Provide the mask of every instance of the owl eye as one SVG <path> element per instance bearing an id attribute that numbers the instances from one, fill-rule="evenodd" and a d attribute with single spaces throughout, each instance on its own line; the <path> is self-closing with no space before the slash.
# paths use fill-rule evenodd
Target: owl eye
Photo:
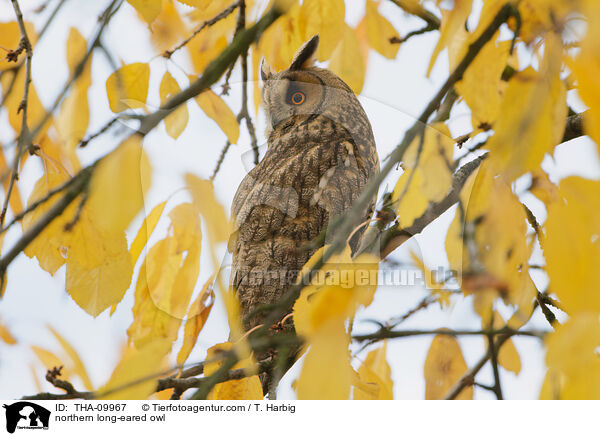
<path id="1" fill-rule="evenodd" d="M 305 94 L 302 92 L 298 91 L 294 93 L 293 93 L 291 97 L 291 101 L 294 105 L 298 105 L 302 104 L 305 100 Z"/>

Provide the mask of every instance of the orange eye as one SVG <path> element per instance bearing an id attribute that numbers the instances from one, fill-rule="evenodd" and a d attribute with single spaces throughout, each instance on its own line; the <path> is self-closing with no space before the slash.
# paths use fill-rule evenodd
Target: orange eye
<path id="1" fill-rule="evenodd" d="M 302 104 L 305 100 L 305 94 L 299 91 L 298 91 L 291 95 L 291 101 L 294 105 L 298 105 Z"/>

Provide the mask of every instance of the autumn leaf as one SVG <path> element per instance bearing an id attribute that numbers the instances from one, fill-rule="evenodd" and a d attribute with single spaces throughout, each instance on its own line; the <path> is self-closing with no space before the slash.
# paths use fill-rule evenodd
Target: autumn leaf
<path id="1" fill-rule="evenodd" d="M 562 180 L 559 185 L 560 199 L 548 205 L 548 218 L 545 225 L 546 237 L 544 245 L 544 252 L 546 260 L 546 270 L 550 279 L 551 289 L 559 298 L 565 310 L 571 315 L 589 311 L 600 313 L 600 295 L 597 289 L 597 267 L 600 263 L 600 242 L 598 238 L 598 229 L 600 229 L 600 219 L 597 212 L 600 208 L 600 182 L 584 179 L 580 177 L 569 177 Z M 577 223 L 572 225 L 567 223 Z"/>
<path id="2" fill-rule="evenodd" d="M 440 52 L 449 45 L 452 37 L 458 32 L 461 27 L 464 27 L 465 23 L 471 12 L 472 4 L 472 0 L 455 0 L 453 8 L 449 10 L 441 9 L 442 17 L 440 31 L 440 37 L 436 46 L 435 47 L 428 66 L 427 75 L 429 76 L 430 73 Z"/>
<path id="3" fill-rule="evenodd" d="M 124 66 L 112 73 L 108 78 L 106 82 L 106 87 L 109 104 L 111 110 L 116 113 L 124 111 L 131 108 L 140 108 L 144 107 L 147 99 L 150 73 L 149 65 L 146 63 L 133 63 Z"/>
<path id="4" fill-rule="evenodd" d="M 178 12 L 174 2 L 170 1 L 162 1 L 162 9 L 160 13 L 154 20 L 151 27 L 150 38 L 154 47 L 158 52 L 162 52 L 175 46 L 187 36 L 187 26 Z"/>
<path id="5" fill-rule="evenodd" d="M 597 312 L 590 312 L 578 313 L 563 325 L 559 326 L 555 332 L 549 335 L 546 341 L 547 347 L 546 363 L 559 383 L 554 383 L 553 393 L 560 399 L 573 400 L 600 400 L 600 359 L 597 350 L 600 345 L 600 323 Z"/>
<path id="6" fill-rule="evenodd" d="M 65 251 L 69 244 L 71 238 L 71 234 L 64 231 L 64 226 L 71 221 L 74 215 L 74 207 L 70 207 L 58 218 L 49 224 L 40 235 L 25 248 L 24 253 L 31 258 L 36 257 L 41 268 L 53 275 L 66 261 Z M 41 177 L 35 184 L 27 202 L 28 206 L 45 197 L 53 189 L 59 187 L 69 179 L 64 175 L 53 172 L 49 172 Z M 23 220 L 23 230 L 26 231 L 32 227 L 37 221 L 43 217 L 58 200 L 60 196 L 54 196 L 31 213 L 26 215 Z"/>
<path id="7" fill-rule="evenodd" d="M 216 94 L 212 90 L 208 89 L 197 96 L 195 99 L 197 103 L 207 116 L 215 121 L 226 135 L 229 142 L 233 144 L 237 143 L 239 136 L 239 124 L 234 114 L 227 104 Z"/>
<path id="8" fill-rule="evenodd" d="M 421 216 L 425 211 L 429 203 L 427 198 L 419 188 L 425 182 L 424 177 L 420 168 L 414 169 L 407 169 L 399 178 L 392 195 L 392 200 L 397 206 L 397 215 L 401 223 L 402 227 L 408 227 L 413 223 L 415 219 Z"/>
<path id="9" fill-rule="evenodd" d="M 562 50 L 561 42 L 555 38 L 550 38 L 547 42 L 546 50 L 541 72 L 537 72 L 530 68 L 517 73 L 510 80 L 500 110 L 500 114 L 494 127 L 495 133 L 488 142 L 487 147 L 490 151 L 490 165 L 510 182 L 524 173 L 538 168 L 545 154 L 551 153 L 553 149 L 562 139 L 567 113 L 565 86 L 560 78 L 560 57 Z"/>
<path id="10" fill-rule="evenodd" d="M 184 336 L 183 343 L 177 357 L 177 364 L 182 365 L 184 364 L 196 343 L 199 334 L 204 326 L 213 306 L 215 298 L 212 286 L 215 278 L 211 277 L 205 284 L 195 300 L 190 306 L 184 328 Z"/>
<path id="11" fill-rule="evenodd" d="M 4 22 L 0 23 L 0 46 L 8 50 L 15 50 L 18 48 L 21 38 L 21 33 L 17 21 L 12 21 L 10 22 Z M 37 40 L 37 35 L 33 23 L 25 21 L 25 28 L 29 39 L 32 44 L 35 44 Z M 14 68 L 15 62 L 7 60 L 3 49 L 0 58 L 0 71 L 2 71 Z M 16 60 L 16 64 L 22 62 L 25 57 L 25 51 L 23 51 Z"/>
<path id="12" fill-rule="evenodd" d="M 508 371 L 512 371 L 515 375 L 519 375 L 522 366 L 520 356 L 513 342 L 510 338 L 503 343 L 498 352 L 498 364 Z M 494 311 L 493 322 L 493 329 L 501 329 L 505 327 L 506 323 L 501 315 L 496 311 Z M 482 324 L 482 328 L 488 328 L 489 325 Z"/>
<path id="13" fill-rule="evenodd" d="M 75 154 L 75 148 L 84 137 L 89 124 L 89 120 L 88 89 L 91 84 L 91 61 L 87 60 L 80 77 L 75 82 L 72 90 L 62 102 L 59 115 L 57 119 L 57 126 L 62 138 L 66 141 L 68 153 Z M 76 28 L 71 28 L 67 40 L 67 63 L 72 74 L 87 52 L 87 44 L 85 39 Z M 77 157 L 72 157 L 71 161 L 74 162 Z"/>
<path id="14" fill-rule="evenodd" d="M 213 185 L 211 181 L 201 179 L 193 175 L 188 173 L 185 177 L 186 184 L 190 190 L 192 197 L 194 203 L 199 210 L 207 225 L 207 232 L 210 236 L 212 244 L 225 241 L 229 238 L 230 232 L 229 221 L 224 209 L 216 198 Z"/>
<path id="15" fill-rule="evenodd" d="M 143 221 L 133 241 L 129 250 L 132 258 L 132 265 L 135 265 L 143 249 L 146 245 L 149 239 L 157 225 L 159 220 L 166 205 L 166 201 L 163 201 L 155 206 Z"/>
<path id="16" fill-rule="evenodd" d="M 143 18 L 148 24 L 151 24 L 161 11 L 162 5 L 162 0 L 127 0 L 128 3 L 136 9 L 136 10 Z"/>
<path id="17" fill-rule="evenodd" d="M 85 388 L 90 391 L 94 389 L 84 364 L 75 349 L 60 333 L 50 326 L 48 328 L 60 344 L 67 356 L 71 359 L 72 365 L 72 370 L 74 374 L 78 375 L 81 379 L 83 383 Z"/>
<path id="18" fill-rule="evenodd" d="M 364 19 L 366 23 L 366 31 L 368 40 L 371 47 L 383 56 L 389 59 L 393 59 L 396 57 L 400 44 L 391 43 L 390 39 L 394 37 L 398 38 L 400 36 L 391 23 L 378 12 L 379 3 L 373 0 L 367 0 L 366 5 L 366 10 Z"/>
<path id="19" fill-rule="evenodd" d="M 0 339 L 5 343 L 9 345 L 13 345 L 17 343 L 16 339 L 14 337 L 10 331 L 4 324 L 0 324 Z"/>
<path id="20" fill-rule="evenodd" d="M 139 400 L 146 399 L 156 390 L 157 383 L 157 379 L 160 375 L 163 358 L 170 348 L 172 344 L 167 340 L 155 340 L 138 349 L 131 346 L 126 349 L 120 361 L 115 368 L 108 382 L 101 388 L 98 391 L 97 397 L 104 400 L 131 400 L 135 399 Z"/>
<path id="21" fill-rule="evenodd" d="M 386 359 L 387 349 L 387 341 L 384 341 L 383 346 L 369 352 L 366 358 L 358 370 L 358 374 L 363 382 L 377 386 L 377 396 L 370 395 L 368 392 L 354 388 L 354 400 L 367 400 L 371 399 L 388 400 L 393 400 L 393 382 L 391 376 L 391 369 Z"/>
<path id="22" fill-rule="evenodd" d="M 69 368 L 65 367 L 61 359 L 54 353 L 42 347 L 32 345 L 31 348 L 34 353 L 39 360 L 43 365 L 45 369 L 51 369 L 55 367 L 63 367 L 62 376 L 68 377 L 70 373 Z"/>
<path id="23" fill-rule="evenodd" d="M 128 330 L 128 336 L 137 346 L 141 346 L 157 338 L 175 340 L 183 318 L 188 310 L 188 305 L 194 289 L 199 273 L 201 235 L 199 214 L 191 203 L 184 203 L 177 206 L 170 212 L 171 224 L 168 235 L 157 243 L 150 249 L 140 270 L 135 295 L 133 311 L 134 319 Z"/>
<path id="24" fill-rule="evenodd" d="M 446 335 L 436 335 L 433 340 L 429 349 L 425 362 L 424 373 L 426 385 L 425 399 L 443 399 L 468 369 L 458 342 L 454 337 Z M 465 387 L 456 398 L 461 400 L 473 399 L 473 387 Z"/>
<path id="25" fill-rule="evenodd" d="M 217 384 L 211 391 L 206 399 L 210 400 L 263 400 L 263 394 L 262 387 L 258 376 L 250 373 L 248 376 L 239 380 L 232 380 Z M 218 359 L 219 355 L 234 348 L 234 344 L 230 342 L 215 345 L 207 350 L 207 362 L 204 369 L 205 376 L 209 377 L 213 374 L 221 367 L 222 361 Z M 233 369 L 238 369 L 251 367 L 255 363 L 253 357 L 247 357 L 240 360 L 234 365 Z"/>
<path id="26" fill-rule="evenodd" d="M 98 228 L 90 218 L 87 211 L 82 211 L 76 226 L 72 229 L 73 235 L 68 248 L 66 279 L 66 290 L 76 303 L 89 314 L 95 317 L 111 306 L 121 301 L 131 282 L 133 268 L 124 232 L 118 233 L 107 233 Z"/>
<path id="27" fill-rule="evenodd" d="M 276 71 L 280 71 L 289 67 L 294 55 L 297 51 L 307 39 L 304 31 L 305 27 L 305 17 L 299 5 L 295 4 L 289 11 L 281 16 L 270 26 L 265 31 L 259 41 L 259 50 L 264 56 L 270 67 Z"/>
<path id="28" fill-rule="evenodd" d="M 455 87 L 457 91 L 464 99 L 471 110 L 472 118 L 472 125 L 474 130 L 480 129 L 485 130 L 493 126 L 500 112 L 500 107 L 502 103 L 501 84 L 501 76 L 506 67 L 508 59 L 511 41 L 498 42 L 494 36 L 491 41 L 484 45 L 481 51 L 475 58 L 463 76 L 462 80 L 456 83 Z M 456 63 L 462 59 L 456 59 Z"/>
<path id="29" fill-rule="evenodd" d="M 302 4 L 300 12 L 305 26 L 304 39 L 308 40 L 315 35 L 319 35 L 319 44 L 316 55 L 319 61 L 325 61 L 331 56 L 335 48 L 343 37 L 345 25 L 345 5 L 343 0 L 332 0 L 328 1 L 314 0 L 305 0 Z"/>
<path id="30" fill-rule="evenodd" d="M 313 335 L 310 340 L 310 348 L 305 357 L 301 372 L 296 384 L 297 399 L 322 400 L 343 400 L 349 398 L 353 377 L 353 370 L 351 366 L 348 349 L 349 343 L 349 338 L 343 324 L 334 319 L 324 322 L 319 330 L 319 334 Z"/>
<path id="31" fill-rule="evenodd" d="M 363 87 L 366 70 L 366 62 L 360 49 L 360 44 L 357 36 L 355 30 L 348 26 L 344 25 L 342 38 L 331 55 L 329 69 L 335 73 L 348 84 L 355 94 L 360 94 Z"/>
<path id="32" fill-rule="evenodd" d="M 167 134 L 174 139 L 178 138 L 185 128 L 188 122 L 189 116 L 187 106 L 185 103 L 181 105 L 170 114 L 167 117 L 164 121 Z M 161 101 L 161 105 L 168 101 L 172 96 L 177 94 L 181 90 L 176 81 L 167 70 L 162 78 L 159 89 Z"/>
<path id="33" fill-rule="evenodd" d="M 126 139 L 111 153 L 99 162 L 91 178 L 89 197 L 86 205 L 92 214 L 94 221 L 102 231 L 109 233 L 119 233 L 124 231 L 143 206 L 144 194 L 150 187 L 151 171 L 149 162 L 143 149 L 140 136 L 134 135 Z"/>
<path id="34" fill-rule="evenodd" d="M 600 86 L 598 79 L 600 72 L 600 52 L 599 48 L 600 40 L 600 4 L 593 0 L 587 0 L 583 2 L 583 13 L 587 20 L 587 34 L 581 43 L 581 49 L 577 57 L 574 62 L 567 62 L 575 74 L 578 84 L 578 94 L 585 103 L 590 108 L 587 115 L 584 120 L 584 128 L 596 143 L 599 151 L 600 149 Z"/>

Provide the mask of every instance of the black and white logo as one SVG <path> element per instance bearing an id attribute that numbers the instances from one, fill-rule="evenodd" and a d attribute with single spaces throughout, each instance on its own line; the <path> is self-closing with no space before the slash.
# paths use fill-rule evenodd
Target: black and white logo
<path id="1" fill-rule="evenodd" d="M 4 404 L 6 416 L 6 428 L 9 433 L 14 433 L 16 429 L 48 429 L 51 412 L 43 407 L 34 403 L 25 401 L 21 401 L 8 405 Z"/>

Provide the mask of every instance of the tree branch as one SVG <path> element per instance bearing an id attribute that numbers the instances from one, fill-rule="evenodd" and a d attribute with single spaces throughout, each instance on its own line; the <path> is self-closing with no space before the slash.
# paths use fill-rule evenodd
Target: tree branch
<path id="1" fill-rule="evenodd" d="M 29 130 L 27 122 L 28 108 L 28 101 L 31 78 L 31 64 L 33 52 L 31 43 L 27 33 L 22 13 L 19 4 L 17 0 L 11 0 L 21 35 L 20 48 L 25 50 L 26 54 L 25 65 L 25 73 L 23 97 L 18 110 L 22 112 L 22 121 L 18 139 L 17 147 L 10 179 L 6 192 L 6 196 L 0 214 L 0 226 L 3 226 L 12 192 L 18 176 L 20 159 L 26 144 L 30 142 L 32 137 Z"/>
<path id="2" fill-rule="evenodd" d="M 212 18 L 203 22 L 191 35 L 171 50 L 167 50 L 161 55 L 168 59 L 177 51 L 179 50 L 189 43 L 197 34 L 201 32 L 204 28 L 209 27 L 226 18 L 238 7 L 241 2 L 238 0 Z"/>
<path id="3" fill-rule="evenodd" d="M 414 336 L 431 335 L 466 336 L 480 335 L 493 336 L 510 334 L 511 336 L 516 335 L 534 337 L 543 339 L 547 332 L 534 330 L 518 330 L 507 327 L 501 329 L 481 330 L 454 330 L 446 329 L 424 330 L 406 330 L 396 331 L 391 328 L 383 327 L 379 331 L 369 334 L 355 335 L 351 336 L 354 341 L 361 342 L 367 341 L 371 343 L 386 339 L 390 339 L 410 337 Z"/>

